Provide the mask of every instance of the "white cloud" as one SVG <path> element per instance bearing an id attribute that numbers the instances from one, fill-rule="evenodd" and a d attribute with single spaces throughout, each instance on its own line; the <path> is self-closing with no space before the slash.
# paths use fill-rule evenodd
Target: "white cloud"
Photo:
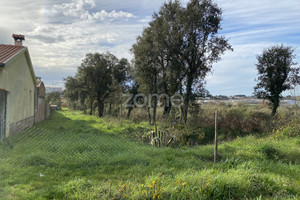
<path id="1" fill-rule="evenodd" d="M 110 12 L 105 11 L 107 10 L 94 11 L 91 9 L 95 9 L 96 6 L 95 1 L 89 0 L 74 0 L 70 3 L 56 4 L 52 6 L 49 10 L 44 11 L 51 16 L 57 16 L 62 15 L 65 17 L 69 17 L 73 19 L 74 20 L 86 20 L 92 22 L 99 21 L 103 22 L 107 21 L 122 20 L 126 20 L 130 18 L 134 18 L 135 16 L 131 13 L 122 11 L 118 11 L 114 10 Z"/>
<path id="2" fill-rule="evenodd" d="M 36 70 L 36 74 L 40 76 L 45 80 L 51 79 L 50 83 L 46 80 L 46 84 L 51 84 L 55 79 L 55 82 L 69 75 L 73 75 L 83 59 L 87 53 L 93 53 L 98 52 L 102 53 L 109 51 L 120 58 L 125 57 L 130 59 L 132 56 L 129 51 L 132 45 L 135 41 L 136 36 L 142 31 L 142 27 L 140 25 L 128 24 L 121 24 L 117 26 L 110 24 L 97 24 L 85 21 L 79 21 L 69 24 L 35 24 L 35 30 L 28 32 L 23 32 L 26 36 L 25 45 L 29 47 L 32 60 Z"/>
<path id="3" fill-rule="evenodd" d="M 110 21 L 112 20 L 126 18 L 131 18 L 136 17 L 131 13 L 120 11 L 118 12 L 114 10 L 110 12 L 109 13 L 104 10 L 102 10 L 102 11 L 94 13 L 93 16 L 96 19 L 100 19 L 102 21 L 106 20 L 104 19 L 109 19 Z"/>
<path id="4" fill-rule="evenodd" d="M 151 21 L 152 17 L 153 16 L 147 16 L 141 19 L 137 21 L 139 22 L 144 23 L 149 23 Z"/>

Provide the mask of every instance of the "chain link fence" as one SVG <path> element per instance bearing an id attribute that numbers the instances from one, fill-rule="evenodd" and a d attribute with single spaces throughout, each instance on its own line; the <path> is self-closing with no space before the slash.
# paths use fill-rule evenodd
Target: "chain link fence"
<path id="1" fill-rule="evenodd" d="M 145 145 L 145 141 L 128 138 L 117 135 L 102 132 L 96 129 L 85 131 L 71 130 L 67 131 L 63 130 L 42 129 L 34 126 L 30 128 L 18 127 L 21 131 L 12 135 L 7 138 L 3 137 L 0 143 L 0 162 L 10 163 L 14 165 L 20 165 L 25 167 L 30 166 L 37 166 L 71 168 L 80 168 L 106 166 L 114 165 L 115 166 L 143 164 L 147 165 L 149 161 L 159 155 L 160 148 L 150 145 Z"/>

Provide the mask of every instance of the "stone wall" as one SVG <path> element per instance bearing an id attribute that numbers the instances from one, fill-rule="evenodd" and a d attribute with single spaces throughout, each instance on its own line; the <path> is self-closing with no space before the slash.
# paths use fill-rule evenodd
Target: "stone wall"
<path id="1" fill-rule="evenodd" d="M 20 132 L 25 129 L 24 128 L 28 127 L 32 127 L 34 124 L 34 116 L 27 118 L 17 122 L 9 124 L 9 129 L 8 131 L 9 135 L 15 134 Z M 6 135 L 8 136 L 7 132 Z"/>

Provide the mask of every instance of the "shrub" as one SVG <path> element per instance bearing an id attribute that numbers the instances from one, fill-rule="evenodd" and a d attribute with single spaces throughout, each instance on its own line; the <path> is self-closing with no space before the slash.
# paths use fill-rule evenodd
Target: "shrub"
<path id="1" fill-rule="evenodd" d="M 268 114 L 262 111 L 251 111 L 250 110 L 249 115 L 245 120 L 243 131 L 247 133 L 253 132 L 257 132 L 261 133 L 263 132 L 267 132 L 271 130 L 271 123 L 272 119 L 271 115 Z"/>

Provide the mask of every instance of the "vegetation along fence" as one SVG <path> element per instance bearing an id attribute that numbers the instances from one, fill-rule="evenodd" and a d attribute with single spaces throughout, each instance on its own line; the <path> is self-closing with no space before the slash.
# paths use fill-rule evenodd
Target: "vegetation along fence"
<path id="1" fill-rule="evenodd" d="M 284 199 L 299 199 L 299 138 L 300 128 L 298 119 L 293 120 L 273 130 L 267 136 L 259 133 L 227 140 L 223 139 L 228 122 L 224 123 L 224 110 L 214 114 L 210 112 L 212 125 L 218 118 L 218 132 L 209 129 L 210 136 L 219 135 L 219 146 L 214 157 L 214 140 L 204 145 L 199 145 L 205 135 L 188 127 L 171 125 L 170 129 L 164 128 L 161 123 L 153 131 L 153 126 L 144 121 L 135 123 L 127 119 L 120 119 L 109 117 L 100 118 L 93 116 L 85 115 L 78 111 L 70 111 L 65 110 L 52 113 L 50 118 L 30 128 L 18 127 L 12 127 L 20 132 L 3 137 L 0 143 L 0 199 L 173 199 L 253 199 L 262 197 Z M 232 117 L 230 125 L 250 124 L 236 122 L 239 118 L 233 118 L 234 113 L 230 112 L 227 116 L 228 121 Z M 197 123 L 206 122 L 197 117 Z M 235 133 L 230 131 L 231 136 Z"/>
<path id="2" fill-rule="evenodd" d="M 60 127 L 53 129 L 35 127 L 13 127 L 21 131 L 13 134 L 6 138 L 2 137 L 0 144 L 0 162 L 10 163 L 14 165 L 30 166 L 61 167 L 81 168 L 92 167 L 97 167 L 105 165 L 118 166 L 134 161 L 134 163 L 147 164 L 153 158 L 160 156 L 161 147 L 172 146 L 176 144 L 176 138 L 166 135 L 162 130 L 151 131 L 147 134 L 139 139 L 139 140 L 103 132 L 96 129 L 77 129 L 67 131 Z M 141 159 L 142 156 L 146 159 Z"/>

